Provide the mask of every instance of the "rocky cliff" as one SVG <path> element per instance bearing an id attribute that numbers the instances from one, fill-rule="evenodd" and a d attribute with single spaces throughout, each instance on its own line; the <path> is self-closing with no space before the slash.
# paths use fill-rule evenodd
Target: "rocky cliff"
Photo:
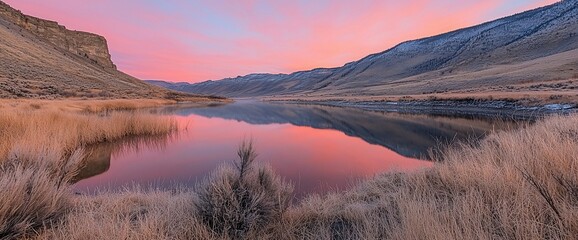
<path id="1" fill-rule="evenodd" d="M 175 99 L 183 97 L 189 98 L 191 95 L 173 92 L 165 89 L 147 84 L 140 80 L 117 70 L 110 57 L 105 38 L 94 34 L 69 30 L 55 22 L 25 15 L 19 11 L 12 8 L 0 0 L 0 98 L 42 98 L 46 99 L 63 98 L 168 98 Z"/>
<path id="2" fill-rule="evenodd" d="M 106 39 L 104 37 L 94 34 L 85 32 L 68 30 L 63 26 L 54 21 L 45 20 L 26 15 L 19 11 L 0 1 L 0 17 L 30 32 L 39 38 L 49 42 L 59 48 L 88 59 L 93 62 L 104 67 L 116 69 L 116 67 L 111 60 Z"/>

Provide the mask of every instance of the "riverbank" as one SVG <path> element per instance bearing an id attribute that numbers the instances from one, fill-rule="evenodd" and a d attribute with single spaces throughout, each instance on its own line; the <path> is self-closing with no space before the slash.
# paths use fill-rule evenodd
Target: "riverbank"
<path id="1" fill-rule="evenodd" d="M 216 104 L 225 104 L 233 101 L 230 99 L 215 97 L 189 97 L 191 98 L 169 99 L 90 99 L 68 98 L 51 100 L 35 99 L 0 99 L 0 110 L 4 111 L 21 110 L 54 110 L 70 112 L 75 112 L 96 113 L 108 111 L 129 111 L 134 110 L 156 108 L 168 106 L 175 106 L 181 104 L 185 104 L 188 106 L 199 106 L 197 107 L 210 106 Z"/>
<path id="2" fill-rule="evenodd" d="M 449 116 L 487 118 L 497 118 L 517 120 L 534 120 L 549 115 L 559 114 L 564 115 L 570 114 L 578 112 L 578 105 L 571 103 L 555 103 L 539 105 L 524 105 L 514 101 L 492 100 L 473 100 L 469 99 L 455 100 L 419 100 L 397 101 L 359 101 L 337 100 L 318 101 L 312 100 L 278 100 L 268 99 L 267 101 L 291 104 L 306 104 L 330 106 L 343 107 L 352 107 L 370 111 L 391 112 L 414 114 L 423 114 Z"/>

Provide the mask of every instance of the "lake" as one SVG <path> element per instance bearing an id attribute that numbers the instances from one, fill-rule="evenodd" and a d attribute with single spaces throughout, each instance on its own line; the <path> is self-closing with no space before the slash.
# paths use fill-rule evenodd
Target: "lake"
<path id="1" fill-rule="evenodd" d="M 388 171 L 410 171 L 426 168 L 433 164 L 429 159 L 428 152 L 453 142 L 467 140 L 479 140 L 492 130 L 511 129 L 517 127 L 514 123 L 498 120 L 455 118 L 451 117 L 374 112 L 356 109 L 313 105 L 279 104 L 248 101 L 241 101 L 231 104 L 203 108 L 180 106 L 173 106 L 155 110 L 161 114 L 172 115 L 183 129 L 173 136 L 133 138 L 117 142 L 100 144 L 87 149 L 87 165 L 80 173 L 74 184 L 75 191 L 82 193 L 92 193 L 98 190 L 119 190 L 135 184 L 151 188 L 172 189 L 178 186 L 193 186 L 221 165 L 236 160 L 237 147 L 245 138 L 253 139 L 258 155 L 257 161 L 271 165 L 282 177 L 294 184 L 296 198 L 307 194 L 342 190 L 363 179 Z"/>

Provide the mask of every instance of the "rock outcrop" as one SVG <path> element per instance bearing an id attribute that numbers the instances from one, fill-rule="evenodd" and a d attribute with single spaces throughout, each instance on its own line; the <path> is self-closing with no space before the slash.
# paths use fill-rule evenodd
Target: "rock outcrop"
<path id="1" fill-rule="evenodd" d="M 26 15 L 19 11 L 13 8 L 7 4 L 0 1 L 0 17 L 30 32 L 39 38 L 49 42 L 59 48 L 88 59 L 93 62 L 103 67 L 117 69 L 113 63 L 110 56 L 106 39 L 104 37 L 94 34 L 85 32 L 68 30 L 63 26 L 54 21 L 50 21 Z"/>
<path id="2" fill-rule="evenodd" d="M 105 38 L 91 33 L 69 30 L 55 22 L 25 15 L 19 11 L 12 8 L 0 0 L 0 98 L 28 98 L 43 99 L 66 98 L 163 98 L 178 99 L 192 97 L 188 94 L 178 93 L 148 84 L 138 79 L 117 70 L 111 59 Z"/>

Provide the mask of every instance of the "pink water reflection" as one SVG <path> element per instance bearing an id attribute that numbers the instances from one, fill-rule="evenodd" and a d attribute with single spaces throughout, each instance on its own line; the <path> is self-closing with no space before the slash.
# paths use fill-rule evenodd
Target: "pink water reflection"
<path id="1" fill-rule="evenodd" d="M 236 150 L 241 140 L 247 137 L 253 138 L 259 154 L 258 161 L 269 163 L 282 176 L 295 184 L 297 195 L 315 192 L 325 192 L 331 189 L 343 189 L 355 181 L 381 172 L 395 170 L 407 171 L 431 166 L 431 162 L 416 160 L 402 156 L 382 146 L 370 144 L 359 138 L 348 136 L 336 130 L 323 130 L 284 124 L 254 125 L 239 121 L 190 115 L 186 117 L 176 117 L 180 124 L 188 128 L 176 141 L 172 142 L 164 149 L 148 148 L 113 155 L 110 160 L 110 168 L 102 174 L 81 181 L 75 184 L 75 190 L 83 192 L 90 192 L 96 189 L 119 189 L 125 186 L 135 184 L 170 189 L 177 185 L 192 186 L 204 178 L 219 165 L 236 159 Z"/>

